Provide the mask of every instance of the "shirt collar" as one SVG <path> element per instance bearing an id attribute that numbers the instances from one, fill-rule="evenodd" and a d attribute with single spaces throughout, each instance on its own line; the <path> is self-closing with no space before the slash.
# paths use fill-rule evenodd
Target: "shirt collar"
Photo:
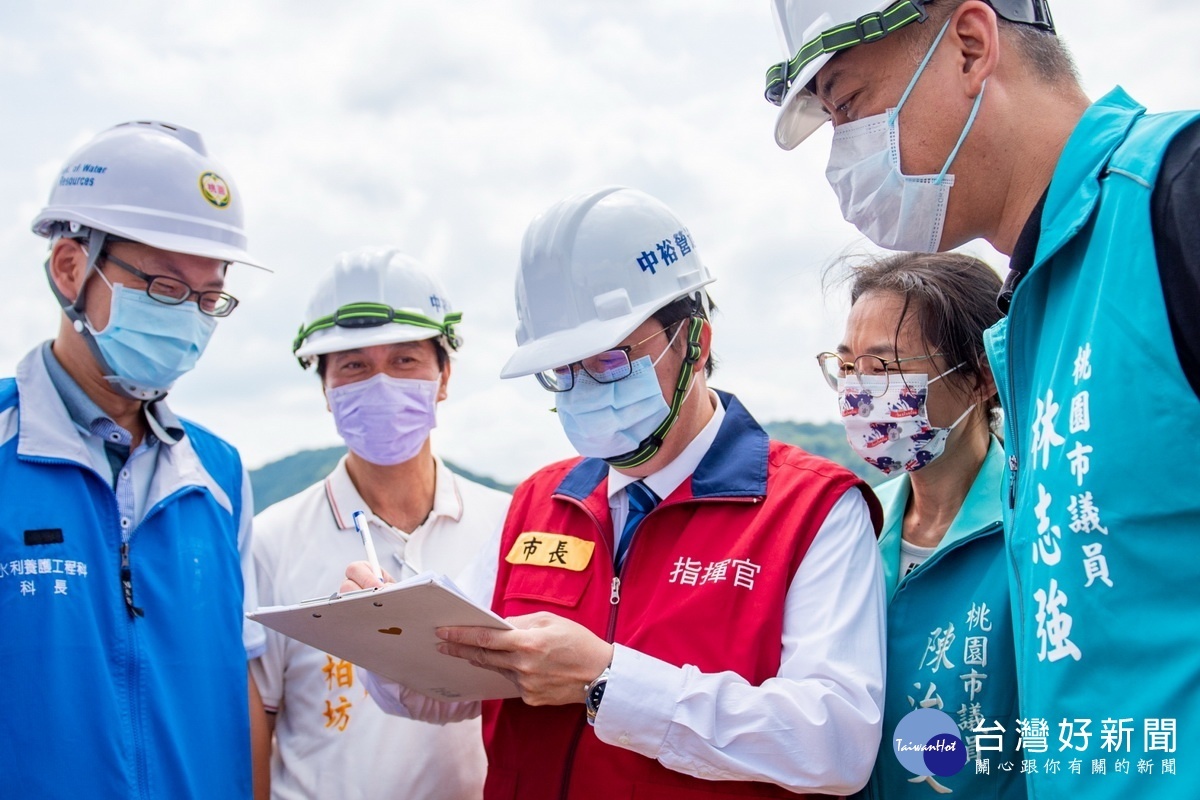
<path id="1" fill-rule="evenodd" d="M 1040 237 L 1042 218 L 1048 192 L 1048 188 L 1041 196 L 1027 220 L 1015 244 L 1009 263 L 1009 270 L 996 303 L 1003 314 L 1008 314 L 1017 285 L 1033 266 Z"/>
<path id="2" fill-rule="evenodd" d="M 390 524 L 375 515 L 365 502 L 349 476 L 346 466 L 347 456 L 343 456 L 325 481 L 325 494 L 335 523 L 340 530 L 353 530 L 352 512 L 360 509 L 366 514 L 368 521 L 390 528 Z M 435 456 L 435 489 L 433 507 L 423 526 L 438 518 L 445 518 L 456 522 L 461 520 L 463 509 L 462 501 L 454 475 L 440 458 Z"/>
<path id="3" fill-rule="evenodd" d="M 672 493 L 690 476 L 695 472 L 700 463 L 711 447 L 725 417 L 725 409 L 713 390 L 708 390 L 709 401 L 714 405 L 713 415 L 702 429 L 676 458 L 655 472 L 641 479 L 660 499 L 664 499 Z M 607 490 L 610 499 L 632 482 L 639 479 L 609 467 Z"/>
<path id="4" fill-rule="evenodd" d="M 938 553 L 979 532 L 999 528 L 1001 516 L 1001 484 L 1007 465 L 1003 444 L 993 435 L 984 460 L 955 517 L 934 552 Z M 880 534 L 879 546 L 883 559 L 885 585 L 889 602 L 898 587 L 907 578 L 898 574 L 903 518 L 911 493 L 911 477 L 907 471 L 876 488 L 882 506 L 885 524 Z"/>
<path id="5" fill-rule="evenodd" d="M 42 344 L 41 353 L 46 372 L 53 387 L 61 399 L 72 422 L 84 432 L 94 433 L 97 424 L 105 422 L 117 425 L 80 386 L 61 364 L 51 350 L 51 341 Z M 184 430 L 179 420 L 162 400 L 142 404 L 143 411 L 150 433 L 165 444 L 174 446 L 184 435 Z"/>

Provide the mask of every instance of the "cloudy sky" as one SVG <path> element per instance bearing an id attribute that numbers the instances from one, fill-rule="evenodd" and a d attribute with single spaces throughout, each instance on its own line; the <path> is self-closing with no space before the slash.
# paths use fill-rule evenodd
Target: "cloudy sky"
<path id="1" fill-rule="evenodd" d="M 397 245 L 437 271 L 461 311 L 466 341 L 434 438 L 440 453 L 469 468 L 512 481 L 571 450 L 549 409 L 552 399 L 530 379 L 501 382 L 496 375 L 513 347 L 512 284 L 525 225 L 562 196 L 607 184 L 633 185 L 663 199 L 689 227 L 719 281 L 710 288 L 724 313 L 716 318 L 717 386 L 736 391 L 760 419 L 832 420 L 835 399 L 820 379 L 812 356 L 840 340 L 844 303 L 820 294 L 820 273 L 833 258 L 869 247 L 841 217 L 823 174 L 829 128 L 789 154 L 772 143 L 773 108 L 762 99 L 762 72 L 782 55 L 766 0 L 459 1 L 180 0 L 53 3 L 8 3 L 0 12 L 0 95 L 5 110 L 0 161 L 7 188 L 0 202 L 0 234 L 7 284 L 0 296 L 0 374 L 10 374 L 23 354 L 56 331 L 59 313 L 41 271 L 46 244 L 28 231 L 67 155 L 105 127 L 130 119 L 159 119 L 198 129 L 244 195 L 252 250 L 275 269 L 273 276 L 242 267 L 231 272 L 230 289 L 243 303 L 220 327 L 201 365 L 172 391 L 172 406 L 235 442 L 252 468 L 304 448 L 339 443 L 316 381 L 290 358 L 290 344 L 314 280 L 341 251 L 369 244 Z M 1053 0 L 1053 12 L 1095 98 L 1118 82 L 1153 110 L 1200 106 L 1200 51 L 1181 32 L 1200 32 L 1200 5 L 1190 0 Z M 982 245 L 969 249 L 1003 270 L 1004 259 Z"/>

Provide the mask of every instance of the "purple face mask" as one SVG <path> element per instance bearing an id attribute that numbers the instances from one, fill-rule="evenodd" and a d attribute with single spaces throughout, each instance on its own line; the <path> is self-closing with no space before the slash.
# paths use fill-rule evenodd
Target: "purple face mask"
<path id="1" fill-rule="evenodd" d="M 369 379 L 330 389 L 327 394 L 337 429 L 351 451 L 372 464 L 388 466 L 405 462 L 419 453 L 432 428 L 436 426 L 436 404 L 440 383 L 436 381 L 393 378 L 382 373 Z"/>

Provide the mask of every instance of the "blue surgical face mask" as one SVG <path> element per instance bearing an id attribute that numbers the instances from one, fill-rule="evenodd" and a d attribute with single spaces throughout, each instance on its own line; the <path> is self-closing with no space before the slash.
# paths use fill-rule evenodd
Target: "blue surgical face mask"
<path id="1" fill-rule="evenodd" d="M 110 314 L 107 326 L 99 331 L 87 326 L 105 362 L 115 376 L 130 384 L 134 393 L 162 391 L 170 388 L 176 380 L 195 366 L 216 327 L 216 319 L 200 312 L 195 303 L 187 302 L 176 305 L 167 305 L 150 298 L 144 291 L 129 289 L 122 285 L 109 283 L 111 290 Z"/>
<path id="2" fill-rule="evenodd" d="M 664 398 L 655 367 L 674 342 L 674 336 L 656 360 L 646 356 L 632 362 L 630 376 L 612 383 L 599 383 L 581 370 L 574 375 L 574 387 L 557 398 L 557 414 L 566 435 L 579 454 L 586 457 L 612 458 L 634 451 L 667 419 L 670 409 Z"/>
<path id="3" fill-rule="evenodd" d="M 883 113 L 840 125 L 835 129 L 826 175 L 838 198 L 844 218 L 878 246 L 893 250 L 937 252 L 940 246 L 950 190 L 955 181 L 949 170 L 973 124 L 983 96 L 981 88 L 957 143 L 937 175 L 906 175 L 901 172 L 898 116 L 945 32 L 948 20 L 925 55 L 896 107 Z"/>

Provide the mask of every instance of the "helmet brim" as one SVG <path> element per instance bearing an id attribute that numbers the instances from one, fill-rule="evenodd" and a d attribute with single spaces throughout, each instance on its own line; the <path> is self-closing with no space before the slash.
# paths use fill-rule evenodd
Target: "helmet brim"
<path id="1" fill-rule="evenodd" d="M 162 250 L 228 262 L 242 263 L 269 272 L 274 272 L 242 247 L 235 244 L 184 234 L 166 232 L 131 226 L 119 226 L 74 210 L 61 212 L 51 207 L 44 210 L 34 221 L 31 227 L 35 234 L 46 237 L 50 236 L 53 224 L 63 222 L 75 222 L 83 226 L 100 230 L 115 236 Z"/>
<path id="2" fill-rule="evenodd" d="M 190 236 L 142 230 L 132 228 L 124 230 L 120 235 L 158 249 L 229 262 L 235 262 L 258 268 L 268 272 L 274 272 L 244 249 L 236 246 Z"/>
<path id="3" fill-rule="evenodd" d="M 775 139 L 778 146 L 785 150 L 792 150 L 804 141 L 823 125 L 830 120 L 830 116 L 816 96 L 811 93 L 807 87 L 822 67 L 829 61 L 833 54 L 825 53 L 805 65 L 791 86 L 781 106 L 775 125 Z"/>
<path id="4" fill-rule="evenodd" d="M 432 329 L 394 323 L 390 323 L 374 327 L 364 328 L 351 328 L 333 327 L 313 332 L 295 352 L 297 358 L 305 358 L 373 346 L 418 341 L 441 337 L 441 333 Z"/>
<path id="5" fill-rule="evenodd" d="M 501 370 L 500 378 L 507 379 L 530 375 L 574 363 L 617 346 L 658 310 L 668 304 L 698 291 L 704 286 L 713 282 L 716 278 L 708 278 L 664 303 L 648 304 L 631 313 L 607 320 L 592 320 L 573 328 L 560 331 L 521 344 Z"/>

